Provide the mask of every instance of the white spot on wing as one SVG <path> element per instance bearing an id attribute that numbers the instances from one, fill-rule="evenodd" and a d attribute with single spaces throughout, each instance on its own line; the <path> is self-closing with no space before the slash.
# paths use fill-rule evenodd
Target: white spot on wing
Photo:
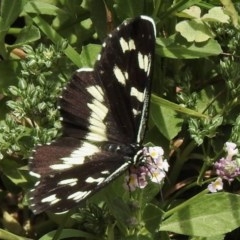
<path id="1" fill-rule="evenodd" d="M 90 183 L 92 183 L 97 182 L 98 184 L 102 182 L 105 178 L 100 178 L 102 177 L 98 178 L 88 177 L 85 181 L 85 182 Z"/>
<path id="2" fill-rule="evenodd" d="M 75 186 L 77 184 L 78 180 L 77 178 L 72 178 L 70 179 L 66 179 L 59 182 L 58 185 L 64 185 Z"/>
<path id="3" fill-rule="evenodd" d="M 98 141 L 96 142 L 107 140 L 106 131 L 106 127 L 104 123 L 104 120 L 107 114 L 108 110 L 108 108 L 102 103 L 101 102 L 94 99 L 92 102 L 87 104 L 88 106 L 92 111 L 91 115 L 89 118 L 89 125 L 90 123 L 89 129 L 90 131 L 86 137 L 86 139 L 93 141 Z"/>
<path id="4" fill-rule="evenodd" d="M 90 125 L 89 128 L 89 132 L 86 137 L 89 141 L 100 142 L 98 141 L 103 141 L 107 140 L 106 131 L 106 127 L 104 121 L 107 115 L 108 111 L 108 109 L 105 104 L 104 99 L 104 93 L 102 89 L 99 85 L 88 87 L 87 90 L 94 98 L 91 103 L 88 103 L 87 105 L 91 111 L 91 114 L 88 120 Z"/>
<path id="5" fill-rule="evenodd" d="M 37 181 L 34 185 L 36 188 L 40 183 L 40 181 Z"/>
<path id="6" fill-rule="evenodd" d="M 129 46 L 129 50 L 135 50 L 136 48 L 135 44 L 133 39 L 130 39 L 128 43 Z"/>
<path id="7" fill-rule="evenodd" d="M 64 163 L 65 164 L 69 165 L 70 164 L 75 165 L 79 165 L 83 164 L 86 157 L 89 156 L 90 156 L 98 152 L 99 152 L 99 148 L 93 144 L 87 142 L 83 142 L 85 143 L 79 148 L 73 151 L 69 157 L 63 158 L 62 159 Z"/>
<path id="8" fill-rule="evenodd" d="M 138 90 L 134 87 L 131 87 L 131 90 L 130 95 L 136 97 L 138 101 L 142 102 L 144 98 L 144 94 Z"/>
<path id="9" fill-rule="evenodd" d="M 99 101 L 103 102 L 102 101 L 104 100 L 103 95 L 104 94 L 102 88 L 98 85 L 94 85 L 96 86 L 91 86 L 85 89 L 93 96 L 93 97 Z"/>
<path id="10" fill-rule="evenodd" d="M 89 72 L 94 70 L 91 68 L 86 68 L 88 67 L 84 68 L 81 68 L 76 71 L 78 72 L 82 72 L 84 71 Z"/>
<path id="11" fill-rule="evenodd" d="M 60 201 L 60 199 L 56 197 L 56 194 L 52 194 L 54 195 L 51 195 L 47 197 L 42 199 L 41 202 L 43 203 L 47 202 L 51 204 L 49 205 L 52 205 Z"/>
<path id="12" fill-rule="evenodd" d="M 138 62 L 140 69 L 144 70 L 147 74 L 147 76 L 149 76 L 151 64 L 151 56 L 144 55 L 139 52 L 138 55 Z"/>
<path id="13" fill-rule="evenodd" d="M 84 142 L 83 145 L 78 148 L 71 153 L 70 156 L 62 158 L 61 159 L 62 163 L 60 164 L 55 164 L 50 166 L 51 169 L 57 170 L 61 170 L 70 168 L 74 166 L 75 165 L 79 165 L 83 164 L 86 158 L 87 157 L 99 152 L 99 148 L 95 145 L 87 142 Z"/>
<path id="14" fill-rule="evenodd" d="M 86 139 L 90 140 L 88 141 L 93 141 L 97 142 L 98 140 L 98 142 L 105 141 L 107 140 L 107 136 L 105 135 L 105 131 L 102 131 L 102 134 L 90 132 L 86 137 Z"/>
<path id="15" fill-rule="evenodd" d="M 122 49 L 123 53 L 125 53 L 127 51 L 135 50 L 136 48 L 135 44 L 133 39 L 131 39 L 128 41 L 127 42 L 124 38 L 120 38 L 120 45 Z"/>
<path id="16" fill-rule="evenodd" d="M 89 120 L 90 127 L 89 128 L 91 131 L 96 132 L 100 131 L 101 135 L 103 132 L 105 135 L 105 125 L 101 119 L 95 114 L 92 114 L 90 119 Z"/>
<path id="17" fill-rule="evenodd" d="M 115 76 L 119 83 L 121 83 L 124 87 L 126 84 L 126 80 L 128 80 L 128 74 L 127 72 L 123 72 L 119 67 L 115 65 L 113 71 Z"/>
<path id="18" fill-rule="evenodd" d="M 41 175 L 32 171 L 30 171 L 29 174 L 34 177 L 39 178 L 41 177 Z"/>
<path id="19" fill-rule="evenodd" d="M 67 199 L 73 199 L 75 201 L 79 201 L 84 198 L 92 192 L 90 191 L 79 191 L 74 193 L 70 195 L 69 195 Z"/>
<path id="20" fill-rule="evenodd" d="M 134 116 L 136 116 L 140 114 L 140 113 L 141 112 L 136 109 L 132 109 Z"/>
<path id="21" fill-rule="evenodd" d="M 53 164 L 55 165 L 51 165 L 48 167 L 54 170 L 62 170 L 67 169 L 72 167 L 72 165 L 66 164 Z"/>

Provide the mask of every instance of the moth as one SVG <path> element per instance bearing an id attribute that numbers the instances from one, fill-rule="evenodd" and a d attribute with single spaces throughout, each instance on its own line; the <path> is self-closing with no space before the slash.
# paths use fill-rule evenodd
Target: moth
<path id="1" fill-rule="evenodd" d="M 30 191 L 29 198 L 30 207 L 35 214 L 48 210 L 54 212 L 63 212 L 75 206 L 119 176 L 133 165 L 144 165 L 146 159 L 143 154 L 143 141 L 146 129 L 148 115 L 152 69 L 156 32 L 154 21 L 150 17 L 140 16 L 133 19 L 125 21 L 109 34 L 102 45 L 102 49 L 93 68 L 81 68 L 74 73 L 70 81 L 63 91 L 59 101 L 59 107 L 62 123 L 62 136 L 51 143 L 37 147 L 29 162 L 30 174 L 39 179 Z"/>

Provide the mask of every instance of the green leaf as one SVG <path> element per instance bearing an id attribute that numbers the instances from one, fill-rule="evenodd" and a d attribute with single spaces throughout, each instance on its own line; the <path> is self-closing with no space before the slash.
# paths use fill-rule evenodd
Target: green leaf
<path id="1" fill-rule="evenodd" d="M 225 239 L 225 235 L 217 235 L 219 236 L 213 236 L 205 237 L 201 237 L 195 236 L 197 237 L 191 237 L 190 240 L 224 240 Z"/>
<path id="2" fill-rule="evenodd" d="M 156 94 L 151 94 L 151 103 L 153 104 L 157 104 L 172 110 L 176 111 L 180 113 L 186 114 L 194 117 L 207 118 L 208 116 L 199 112 L 195 111 L 194 110 L 183 107 L 178 104 L 174 103 L 162 98 L 155 95 Z"/>
<path id="3" fill-rule="evenodd" d="M 215 55 L 219 55 L 222 51 L 221 47 L 217 41 L 213 39 L 210 39 L 206 42 L 199 43 L 193 42 L 192 43 L 188 42 L 183 38 L 179 38 L 179 37 L 175 35 L 176 36 L 171 36 L 170 38 L 166 39 L 157 38 L 157 44 L 156 51 L 160 56 L 165 57 L 179 59 L 190 59 L 201 58 Z"/>
<path id="4" fill-rule="evenodd" d="M 1 55 L 5 58 L 7 58 L 7 53 L 5 47 L 5 37 L 10 27 L 17 18 L 21 12 L 25 3 L 25 0 L 12 0 L 10 1 L 6 0 L 2 0 L 0 4 L 0 55 Z"/>
<path id="5" fill-rule="evenodd" d="M 214 194 L 206 194 L 199 197 L 190 202 L 190 204 L 185 206 L 179 210 L 174 212 L 171 216 L 164 221 L 163 222 L 160 229 L 162 231 L 169 231 L 190 236 L 194 236 L 207 237 L 218 235 L 230 232 L 240 226 L 240 196 L 235 194 L 225 193 L 216 193 Z"/>
<path id="6" fill-rule="evenodd" d="M 104 1 L 101 1 L 89 0 L 86 2 L 91 13 L 91 19 L 93 23 L 99 38 L 100 39 L 103 41 L 105 39 L 107 32 L 107 25 L 106 20 L 107 22 L 107 17 L 105 9 L 105 5 Z"/>
<path id="7" fill-rule="evenodd" d="M 13 48 L 27 44 L 28 44 L 35 41 L 40 39 L 41 35 L 40 36 L 40 32 L 38 28 L 32 25 L 25 27 L 21 30 L 21 31 L 17 37 L 17 38 L 14 44 L 8 47 Z"/>
<path id="8" fill-rule="evenodd" d="M 25 5 L 23 10 L 27 13 L 34 13 L 38 14 L 53 15 L 64 14 L 66 15 L 67 13 L 61 9 L 52 4 L 47 3 L 47 2 L 35 0 L 36 1 L 28 1 L 26 5 Z"/>
<path id="9" fill-rule="evenodd" d="M 13 23 L 19 15 L 21 12 L 26 1 L 24 0 L 13 0 L 9 1 L 7 0 L 3 0 L 1 1 L 0 16 L 0 34 L 1 36 L 1 32 L 7 30 Z"/>
<path id="10" fill-rule="evenodd" d="M 173 139 L 179 132 L 181 130 L 181 126 L 183 122 L 183 118 L 179 116 L 177 116 L 177 112 L 196 117 L 205 118 L 207 118 L 207 115 L 205 115 L 199 112 L 186 108 L 183 107 L 175 103 L 173 103 L 169 101 L 152 94 L 151 101 L 151 116 L 155 125 L 156 125 L 161 133 L 169 140 Z"/>
<path id="11" fill-rule="evenodd" d="M 136 196 L 135 198 L 140 202 L 142 207 L 140 208 L 144 208 L 145 207 L 147 203 L 151 202 L 154 198 L 159 192 L 161 187 L 161 184 L 159 183 L 149 182 L 147 186 L 145 188 L 141 189 L 139 189 L 135 190 Z"/>
<path id="12" fill-rule="evenodd" d="M 95 63 L 97 56 L 97 55 L 100 51 L 101 50 L 101 46 L 96 44 L 88 44 L 90 45 L 83 46 L 82 51 L 80 55 L 81 60 L 82 64 L 82 66 L 87 67 L 93 67 Z"/>
<path id="13" fill-rule="evenodd" d="M 99 237 L 83 231 L 74 229 L 64 229 L 60 231 L 62 232 L 58 238 L 59 240 L 64 239 L 74 238 L 78 238 L 82 237 L 88 239 L 99 239 Z M 42 236 L 39 240 L 52 240 L 57 232 L 57 229 L 56 231 L 52 231 Z"/>
<path id="14" fill-rule="evenodd" d="M 1 120 L 4 120 L 8 111 L 9 111 L 9 109 L 6 104 L 6 103 L 8 99 L 5 97 L 6 98 L 2 97 L 4 98 L 0 99 L 0 110 L 1 114 L 0 115 L 0 127 L 1 125 Z M 0 160 L 1 158 L 1 153 L 0 155 Z M 0 139 L 1 141 L 1 136 Z"/>
<path id="15" fill-rule="evenodd" d="M 239 21 L 239 16 L 238 12 L 235 7 L 235 3 L 234 5 L 233 1 L 229 0 L 221 0 L 221 4 L 222 4 L 225 10 L 231 18 L 231 20 L 235 28 L 239 29 L 240 28 Z"/>
<path id="16" fill-rule="evenodd" d="M 19 61 L 13 60 L 15 61 L 9 61 L 5 60 L 7 61 L 0 61 L 0 77 L 1 75 L 0 84 L 0 92 L 1 94 L 4 89 L 6 90 L 10 85 L 14 85 L 16 84 L 18 80 L 17 79 L 18 73 L 20 72 L 19 67 Z"/>
<path id="17" fill-rule="evenodd" d="M 151 107 L 151 116 L 153 120 L 153 121 L 158 128 L 161 133 L 169 140 L 173 139 L 179 132 L 181 129 L 181 125 L 183 121 L 184 120 L 178 117 L 177 118 L 177 114 L 174 110 L 167 108 L 166 108 L 160 105 L 154 104 L 152 104 Z"/>
<path id="18" fill-rule="evenodd" d="M 180 1 L 175 1 L 171 7 L 172 8 L 167 9 L 164 13 L 161 14 L 161 19 L 166 19 L 164 18 L 171 16 L 169 15 L 180 14 L 177 12 L 180 12 L 192 6 L 193 5 L 197 4 L 202 1 L 200 0 L 178 0 Z"/>
<path id="19" fill-rule="evenodd" d="M 1 229 L 0 230 L 0 239 L 9 240 L 31 240 L 31 239 L 19 236 L 16 235 L 5 230 Z"/>
<path id="20" fill-rule="evenodd" d="M 208 13 L 203 16 L 202 19 L 204 21 L 219 22 L 224 23 L 228 23 L 230 21 L 230 17 L 224 13 L 223 8 L 221 7 L 214 7 L 210 9 Z"/>
<path id="21" fill-rule="evenodd" d="M 155 205 L 151 204 L 147 204 L 145 208 L 144 209 L 143 216 L 143 220 L 145 224 L 145 226 L 148 231 L 153 233 L 154 232 L 158 229 L 160 228 L 160 224 L 162 219 L 163 212 L 160 208 Z"/>
<path id="22" fill-rule="evenodd" d="M 191 18 L 200 18 L 201 13 L 201 9 L 197 6 L 191 6 L 190 8 L 186 9 L 181 12 L 176 14 L 178 17 Z"/>
<path id="23" fill-rule="evenodd" d="M 203 21 L 194 19 L 195 20 L 187 20 L 179 22 L 176 26 L 176 31 L 180 33 L 188 42 L 194 42 L 192 41 L 199 42 L 203 42 L 208 40 L 209 39 L 214 37 L 214 35 L 211 31 L 208 25 L 206 25 Z"/>
<path id="24" fill-rule="evenodd" d="M 124 237 L 124 240 L 153 240 L 151 236 L 144 235 L 140 234 L 139 234 L 136 236 L 137 235 L 129 236 Z"/>
<path id="25" fill-rule="evenodd" d="M 24 176 L 19 169 L 21 166 L 21 165 L 9 159 L 4 158 L 0 163 L 0 165 L 3 171 L 5 176 L 9 178 L 14 184 L 18 185 L 25 184 L 27 181 Z"/>
<path id="26" fill-rule="evenodd" d="M 216 84 L 214 85 L 210 85 L 201 90 L 198 94 L 199 95 L 196 108 L 199 112 L 203 112 L 211 105 L 216 111 L 217 112 L 221 112 L 221 111 L 224 107 L 226 103 L 226 97 L 227 97 L 222 85 L 218 85 Z"/>
<path id="27" fill-rule="evenodd" d="M 113 215 L 117 222 L 118 226 L 122 233 L 127 234 L 128 229 L 128 225 L 131 221 L 132 213 L 130 206 L 125 202 L 120 198 L 122 197 L 118 197 L 108 196 L 106 200 L 107 205 L 112 215 Z"/>

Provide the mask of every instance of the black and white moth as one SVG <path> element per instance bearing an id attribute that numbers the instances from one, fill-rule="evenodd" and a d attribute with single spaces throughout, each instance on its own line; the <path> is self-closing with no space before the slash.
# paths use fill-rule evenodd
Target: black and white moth
<path id="1" fill-rule="evenodd" d="M 145 164 L 141 149 L 147 122 L 149 104 L 152 66 L 156 34 L 155 25 L 152 19 L 146 16 L 140 16 L 128 21 L 125 21 L 110 34 L 103 43 L 101 52 L 93 68 L 83 68 L 75 72 L 71 80 L 64 90 L 59 101 L 59 109 L 62 119 L 62 136 L 51 143 L 36 148 L 29 164 L 30 174 L 39 179 L 29 194 L 30 207 L 35 214 L 48 210 L 54 212 L 62 212 L 76 206 L 79 202 L 88 197 L 120 175 L 131 166 Z"/>

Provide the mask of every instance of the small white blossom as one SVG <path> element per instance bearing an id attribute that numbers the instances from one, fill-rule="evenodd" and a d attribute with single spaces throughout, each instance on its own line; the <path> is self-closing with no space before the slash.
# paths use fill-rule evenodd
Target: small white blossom
<path id="1" fill-rule="evenodd" d="M 232 142 L 226 142 L 225 145 L 225 149 L 227 152 L 227 158 L 232 159 L 233 156 L 238 154 L 238 149 L 236 144 Z"/>
<path id="2" fill-rule="evenodd" d="M 149 155 L 154 159 L 152 160 L 156 160 L 162 157 L 164 153 L 163 149 L 160 147 L 149 147 L 148 149 Z"/>
<path id="3" fill-rule="evenodd" d="M 227 180 L 230 183 L 237 177 L 240 175 L 240 167 L 237 161 L 234 159 L 233 158 L 234 155 L 238 154 L 237 144 L 230 142 L 226 142 L 225 147 L 226 152 L 227 150 L 227 156 L 225 157 L 223 157 L 214 163 L 214 166 L 216 170 L 216 174 L 223 179 Z"/>
<path id="4" fill-rule="evenodd" d="M 208 186 L 208 188 L 209 192 L 214 193 L 218 191 L 221 191 L 223 188 L 223 183 L 222 178 L 218 177 L 215 181 L 210 183 Z"/>

